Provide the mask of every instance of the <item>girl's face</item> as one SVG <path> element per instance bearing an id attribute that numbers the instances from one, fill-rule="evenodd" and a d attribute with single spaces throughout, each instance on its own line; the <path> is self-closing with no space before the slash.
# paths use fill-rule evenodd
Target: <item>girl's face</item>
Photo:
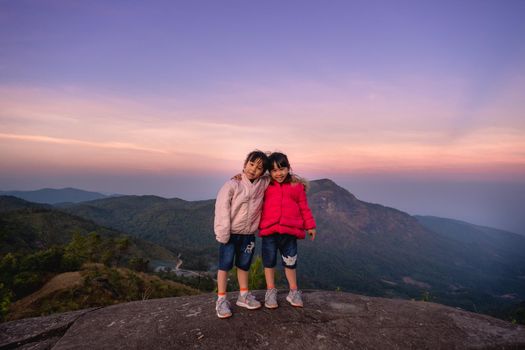
<path id="1" fill-rule="evenodd" d="M 274 163 L 272 168 L 270 172 L 270 175 L 273 180 L 279 182 L 277 183 L 282 183 L 287 177 L 289 172 L 289 168 L 285 167 L 279 169 L 276 163 Z"/>
<path id="2" fill-rule="evenodd" d="M 251 181 L 252 181 L 258 178 L 263 174 L 264 170 L 264 168 L 263 163 L 261 159 L 257 159 L 253 161 L 248 161 L 245 165 L 243 171 L 247 178 Z"/>

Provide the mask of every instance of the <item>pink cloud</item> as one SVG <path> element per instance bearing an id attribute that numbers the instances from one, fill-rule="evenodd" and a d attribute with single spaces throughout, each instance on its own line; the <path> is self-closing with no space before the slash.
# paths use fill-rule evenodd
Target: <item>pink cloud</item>
<path id="1" fill-rule="evenodd" d="M 271 151 L 279 150 L 288 153 L 296 169 L 305 172 L 373 172 L 426 171 L 438 173 L 476 171 L 515 172 L 520 170 L 525 162 L 525 142 L 519 101 L 515 95 L 490 101 L 479 111 L 480 121 L 473 127 L 459 130 L 454 127 L 463 110 L 462 97 L 464 86 L 460 81 L 449 81 L 450 91 L 441 91 L 448 81 L 434 81 L 426 91 L 419 91 L 424 82 L 414 79 L 403 82 L 403 86 L 349 80 L 331 84 L 303 81 L 284 81 L 274 86 L 253 87 L 233 84 L 216 93 L 204 94 L 199 101 L 189 98 L 184 101 L 168 92 L 163 96 L 146 96 L 136 99 L 75 88 L 52 89 L 48 88 L 0 87 L 0 142 L 3 150 L 0 159 L 4 164 L 21 164 L 15 159 L 24 159 L 28 162 L 48 161 L 63 167 L 110 169 L 146 169 L 150 171 L 176 171 L 182 169 L 226 171 L 232 168 L 238 169 L 246 153 L 255 148 Z M 497 110 L 504 111 L 506 115 L 496 115 Z"/>

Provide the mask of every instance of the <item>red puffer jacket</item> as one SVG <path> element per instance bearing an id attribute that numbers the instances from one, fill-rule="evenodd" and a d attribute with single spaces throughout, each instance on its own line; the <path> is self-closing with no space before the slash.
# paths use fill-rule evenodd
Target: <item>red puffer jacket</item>
<path id="1" fill-rule="evenodd" d="M 316 227 L 315 221 L 308 206 L 304 185 L 300 183 L 289 184 L 289 183 L 280 184 L 274 181 L 268 187 L 265 192 L 262 213 L 259 228 L 259 236 L 266 236 L 274 233 L 289 234 L 301 239 L 305 239 L 305 230 L 312 229 Z"/>

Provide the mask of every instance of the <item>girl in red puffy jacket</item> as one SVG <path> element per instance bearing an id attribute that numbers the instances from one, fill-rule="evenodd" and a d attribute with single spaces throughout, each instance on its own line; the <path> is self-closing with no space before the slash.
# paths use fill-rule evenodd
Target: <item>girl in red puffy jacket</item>
<path id="1" fill-rule="evenodd" d="M 305 239 L 305 229 L 313 241 L 316 235 L 315 221 L 308 206 L 305 188 L 302 182 L 297 181 L 297 177 L 290 175 L 290 164 L 286 155 L 276 152 L 271 154 L 269 158 L 271 182 L 265 192 L 262 213 L 259 228 L 259 235 L 262 239 L 262 254 L 267 290 L 265 297 L 265 306 L 272 309 L 278 307 L 277 300 L 277 291 L 274 284 L 277 255 L 278 250 L 284 268 L 290 291 L 286 299 L 292 306 L 303 307 L 301 293 L 298 289 L 296 273 L 297 255 L 297 239 Z"/>

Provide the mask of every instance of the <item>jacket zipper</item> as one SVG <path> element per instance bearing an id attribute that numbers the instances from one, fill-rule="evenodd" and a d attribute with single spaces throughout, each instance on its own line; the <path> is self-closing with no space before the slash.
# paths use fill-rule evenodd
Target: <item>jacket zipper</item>
<path id="1" fill-rule="evenodd" d="M 252 233 L 248 231 L 250 230 L 249 224 L 250 218 L 250 210 L 249 212 L 250 207 L 251 189 L 249 186 L 248 191 L 248 195 L 246 211 L 246 218 L 245 229 L 246 233 Z"/>
<path id="2" fill-rule="evenodd" d="M 279 226 L 281 225 L 281 221 L 283 213 L 283 203 L 284 193 L 283 195 L 284 190 L 282 185 L 280 182 L 279 186 L 281 198 L 280 212 L 279 223 L 278 221 Z"/>

